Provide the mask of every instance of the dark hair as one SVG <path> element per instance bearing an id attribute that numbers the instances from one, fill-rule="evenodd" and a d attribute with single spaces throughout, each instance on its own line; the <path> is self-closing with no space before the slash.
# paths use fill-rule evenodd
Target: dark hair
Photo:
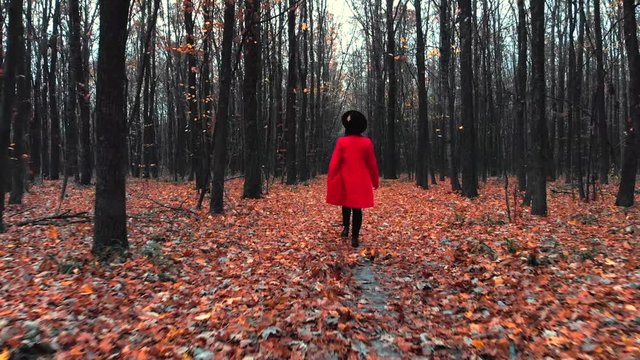
<path id="1" fill-rule="evenodd" d="M 342 123 L 345 128 L 345 135 L 349 135 L 360 134 L 366 130 L 367 126 L 367 120 L 365 116 L 360 112 L 356 110 L 349 110 L 342 115 Z"/>

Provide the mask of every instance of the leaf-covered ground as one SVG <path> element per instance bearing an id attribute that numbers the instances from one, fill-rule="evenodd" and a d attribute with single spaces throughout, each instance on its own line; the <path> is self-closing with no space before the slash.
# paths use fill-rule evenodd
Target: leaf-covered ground
<path id="1" fill-rule="evenodd" d="M 608 358 L 631 359 L 640 357 L 640 211 L 636 208 L 624 211 L 613 206 L 614 187 L 605 187 L 597 202 L 581 203 L 560 182 L 549 186 L 549 218 L 532 217 L 521 206 L 511 210 L 514 221 L 508 222 L 502 182 L 484 184 L 479 198 L 470 201 L 450 192 L 445 184 L 421 191 L 408 181 L 384 182 L 376 194 L 377 207 L 365 211 L 361 249 L 354 250 L 340 237 L 340 209 L 324 204 L 324 178 L 303 186 L 274 186 L 263 200 L 240 200 L 241 180 L 229 181 L 227 215 L 215 216 L 194 208 L 197 196 L 191 185 L 132 180 L 128 187 L 130 257 L 122 262 L 100 263 L 91 256 L 91 224 L 82 217 L 55 220 L 55 224 L 17 226 L 21 223 L 56 213 L 60 182 L 45 182 L 26 196 L 24 205 L 10 206 L 5 218 L 11 226 L 0 238 L 0 358 L 27 358 L 39 355 L 62 358 L 307 358 L 311 359 L 372 358 L 478 358 Z M 93 189 L 70 187 L 60 213 L 92 212 Z"/>

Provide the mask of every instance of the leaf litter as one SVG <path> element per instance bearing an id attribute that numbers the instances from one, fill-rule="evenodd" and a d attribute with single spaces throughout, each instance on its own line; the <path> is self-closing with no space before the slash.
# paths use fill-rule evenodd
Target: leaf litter
<path id="1" fill-rule="evenodd" d="M 226 214 L 214 216 L 195 208 L 197 194 L 191 185 L 135 180 L 128 182 L 129 258 L 101 264 L 90 254 L 92 230 L 90 222 L 15 225 L 50 215 L 56 207 L 60 183 L 46 181 L 26 195 L 24 205 L 11 205 L 7 211 L 8 233 L 0 235 L 0 357 L 123 358 L 386 358 L 423 356 L 441 358 L 515 358 L 524 357 L 581 358 L 640 357 L 640 323 L 639 210 L 613 207 L 614 187 L 605 187 L 598 202 L 583 203 L 562 192 L 549 192 L 549 217 L 534 217 L 518 204 L 514 222 L 508 222 L 501 183 L 489 180 L 475 200 L 462 199 L 444 183 L 423 191 L 406 181 L 385 181 L 376 194 L 376 208 L 365 210 L 361 249 L 354 250 L 340 236 L 340 210 L 324 204 L 324 177 L 304 186 L 275 185 L 263 200 L 241 199 L 241 180 L 228 181 Z M 93 214 L 93 189 L 71 186 L 60 211 Z"/>

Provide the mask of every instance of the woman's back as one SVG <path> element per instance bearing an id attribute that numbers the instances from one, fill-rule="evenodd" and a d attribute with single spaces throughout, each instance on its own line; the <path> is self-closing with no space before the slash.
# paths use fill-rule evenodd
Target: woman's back
<path id="1" fill-rule="evenodd" d="M 367 208 L 373 206 L 373 187 L 378 187 L 378 171 L 372 142 L 369 138 L 359 135 L 348 135 L 338 139 L 331 161 L 329 171 L 329 195 L 335 194 L 336 196 L 328 196 L 328 202 L 337 205 L 346 206 L 352 208 Z"/>

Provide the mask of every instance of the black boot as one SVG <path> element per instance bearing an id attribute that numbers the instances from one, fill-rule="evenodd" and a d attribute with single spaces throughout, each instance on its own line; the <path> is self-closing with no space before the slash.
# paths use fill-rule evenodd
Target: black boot
<path id="1" fill-rule="evenodd" d="M 349 227 L 347 226 L 346 225 L 343 229 L 342 234 L 341 232 L 341 237 L 343 238 L 347 238 L 349 234 Z"/>
<path id="2" fill-rule="evenodd" d="M 343 226 L 343 230 L 341 234 L 342 239 L 343 238 L 347 238 L 349 234 L 349 229 L 351 213 L 351 209 L 346 207 L 342 207 Z"/>
<path id="3" fill-rule="evenodd" d="M 353 221 L 352 238 L 351 243 L 354 248 L 360 247 L 359 246 L 359 236 L 360 230 L 362 223 L 362 209 L 353 209 Z"/>

